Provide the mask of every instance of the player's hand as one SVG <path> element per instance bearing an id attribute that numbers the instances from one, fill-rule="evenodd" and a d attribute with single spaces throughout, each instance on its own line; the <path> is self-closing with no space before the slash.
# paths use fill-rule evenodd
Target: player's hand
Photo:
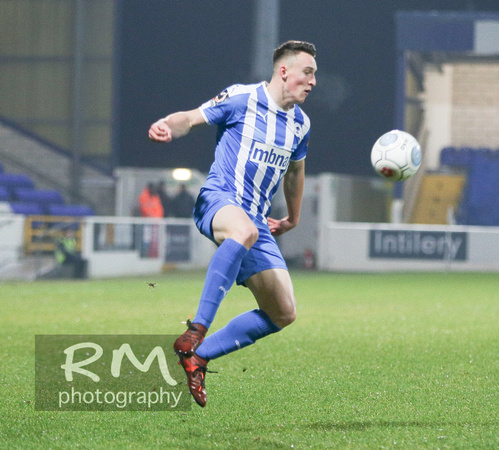
<path id="1" fill-rule="evenodd" d="M 271 234 L 275 236 L 279 236 L 294 228 L 296 224 L 290 221 L 288 216 L 279 220 L 268 217 L 267 219 L 269 227 Z"/>
<path id="2" fill-rule="evenodd" d="M 167 143 L 172 141 L 172 131 L 168 125 L 167 125 L 163 119 L 152 124 L 149 130 L 149 137 L 151 141 L 156 142 L 160 142 Z"/>

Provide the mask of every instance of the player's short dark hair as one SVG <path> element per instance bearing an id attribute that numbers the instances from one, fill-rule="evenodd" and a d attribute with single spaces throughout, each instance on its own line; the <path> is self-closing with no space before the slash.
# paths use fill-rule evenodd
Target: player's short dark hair
<path id="1" fill-rule="evenodd" d="M 284 56 L 296 55 L 301 52 L 304 52 L 309 54 L 315 58 L 316 56 L 316 49 L 314 44 L 303 41 L 291 40 L 281 44 L 281 45 L 274 50 L 273 59 L 273 65 L 280 59 Z"/>

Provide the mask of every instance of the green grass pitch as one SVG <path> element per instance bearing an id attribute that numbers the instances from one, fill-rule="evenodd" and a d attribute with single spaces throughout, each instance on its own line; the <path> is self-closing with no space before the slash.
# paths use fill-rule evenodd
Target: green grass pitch
<path id="1" fill-rule="evenodd" d="M 4 282 L 0 284 L 0 358 L 0 448 L 292 448 L 499 448 L 499 396 L 498 373 L 499 349 L 499 276 L 495 274 L 348 274 L 292 272 L 298 304 L 298 319 L 292 326 L 245 349 L 209 363 L 219 374 L 207 374 L 208 405 L 203 410 L 194 404 L 189 412 L 46 412 L 34 411 L 34 335 L 39 334 L 179 334 L 185 329 L 182 321 L 195 311 L 205 272 L 172 272 L 154 277 L 89 281 Z M 222 304 L 212 329 L 220 328 L 233 316 L 256 306 L 247 288 L 233 288 Z"/>

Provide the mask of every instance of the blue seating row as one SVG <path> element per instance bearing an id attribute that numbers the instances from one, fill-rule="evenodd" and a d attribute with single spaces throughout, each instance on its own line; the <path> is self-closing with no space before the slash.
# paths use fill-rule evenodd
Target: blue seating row
<path id="1" fill-rule="evenodd" d="M 499 158 L 499 149 L 494 149 L 486 147 L 475 148 L 471 147 L 461 147 L 449 146 L 443 148 L 440 153 L 440 165 L 444 167 L 467 170 L 470 166 L 476 157 L 483 157 L 492 159 Z"/>
<path id="2" fill-rule="evenodd" d="M 442 149 L 440 156 L 441 167 L 448 167 L 465 172 L 467 176 L 461 199 L 456 216 L 457 223 L 464 225 L 489 226 L 499 226 L 499 149 L 462 147 L 447 147 Z"/>
<path id="3" fill-rule="evenodd" d="M 72 216 L 82 216 L 95 215 L 93 209 L 85 205 L 66 205 L 63 197 L 59 191 L 47 189 L 36 189 L 34 183 L 28 175 L 24 174 L 19 174 L 7 173 L 3 171 L 3 167 L 0 162 L 0 202 L 8 202 L 10 206 L 11 211 L 16 214 L 33 215 Z"/>
<path id="4" fill-rule="evenodd" d="M 0 201 L 15 202 L 13 201 L 29 203 L 35 203 L 43 205 L 48 204 L 64 204 L 65 202 L 59 191 L 53 190 L 42 190 L 31 188 L 17 188 L 11 189 L 0 185 Z"/>
<path id="5" fill-rule="evenodd" d="M 0 186 L 4 186 L 8 189 L 25 188 L 29 188 L 34 189 L 35 185 L 29 176 L 25 174 L 19 174 L 0 172 Z"/>
<path id="6" fill-rule="evenodd" d="M 40 215 L 63 216 L 72 216 L 81 217 L 95 215 L 93 209 L 85 205 L 76 205 L 54 204 L 42 205 L 37 203 L 21 202 L 12 202 L 10 205 L 11 211 L 16 214 L 31 215 Z"/>

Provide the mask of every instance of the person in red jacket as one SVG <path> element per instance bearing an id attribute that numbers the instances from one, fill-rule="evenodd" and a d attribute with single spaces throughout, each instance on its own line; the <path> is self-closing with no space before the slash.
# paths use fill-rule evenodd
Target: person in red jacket
<path id="1" fill-rule="evenodd" d="M 161 218 L 164 216 L 164 212 L 162 204 L 156 188 L 153 183 L 148 183 L 148 184 L 141 193 L 138 200 L 140 211 L 142 217 L 154 217 Z"/>

